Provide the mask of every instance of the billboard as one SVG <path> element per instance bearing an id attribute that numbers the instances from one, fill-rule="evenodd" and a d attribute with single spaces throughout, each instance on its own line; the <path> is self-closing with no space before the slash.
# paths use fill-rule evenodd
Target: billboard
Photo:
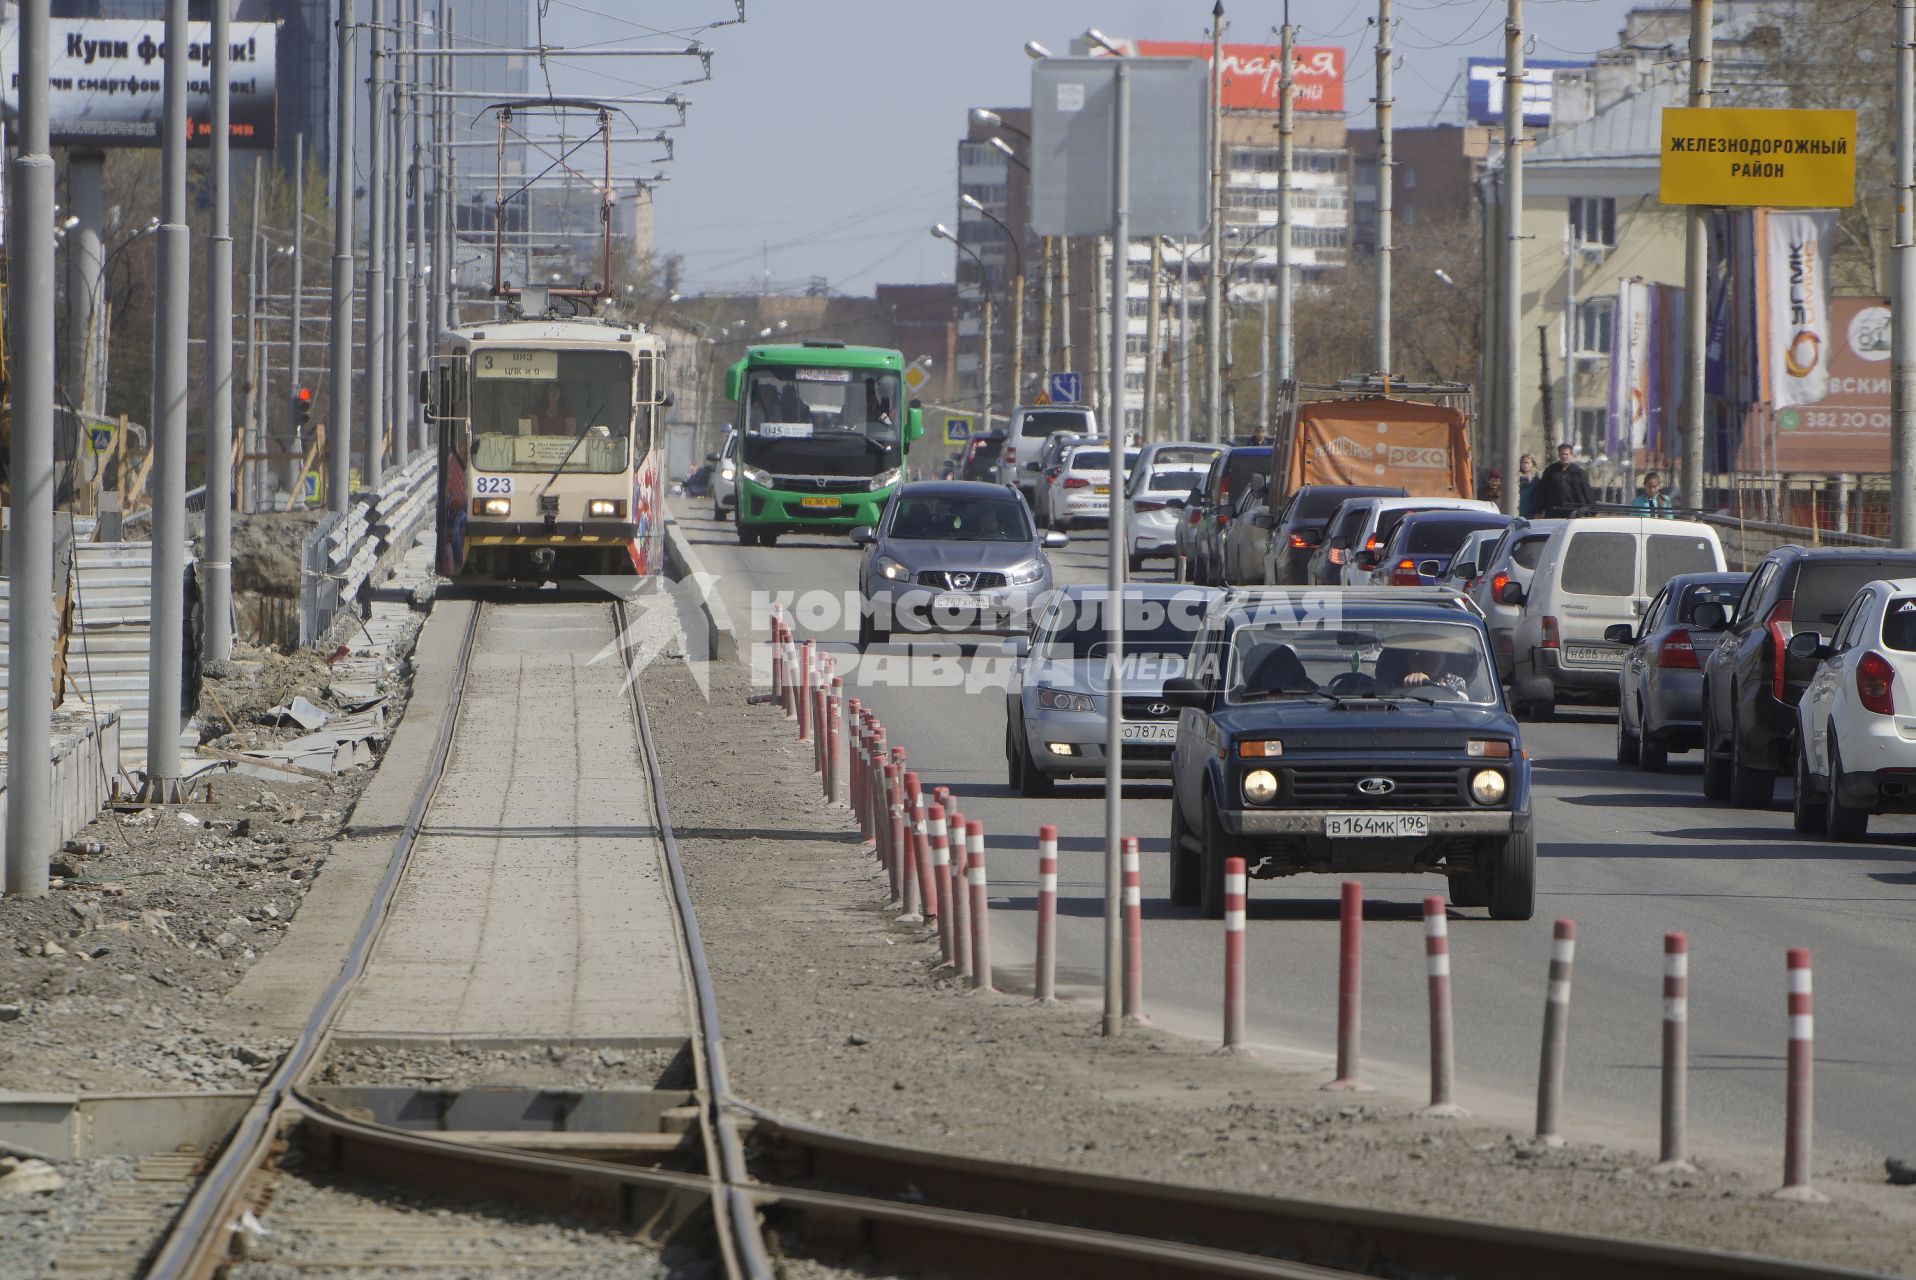
<path id="1" fill-rule="evenodd" d="M 1733 108 L 1664 108 L 1661 119 L 1660 201 L 1672 205 L 1833 208 L 1855 204 L 1856 113 L 1852 110 Z"/>
<path id="2" fill-rule="evenodd" d="M 55 146 L 160 146 L 165 22 L 121 19 L 56 19 L 51 22 L 49 43 L 50 141 Z M 274 144 L 276 119 L 276 23 L 234 22 L 230 50 L 230 139 L 233 146 L 260 148 Z M 203 145 L 210 135 L 210 22 L 189 22 L 188 140 Z M 4 73 L 4 104 L 9 117 L 18 113 L 18 22 L 10 21 L 0 28 L 0 68 Z"/>
<path id="3" fill-rule="evenodd" d="M 1467 117 L 1472 123 L 1498 125 L 1503 122 L 1504 60 L 1497 58 L 1471 58 L 1467 60 Z M 1552 122 L 1554 73 L 1559 70 L 1581 69 L 1593 65 L 1587 62 L 1526 59 L 1522 100 L 1524 124 L 1528 127 L 1549 127 Z"/>
<path id="4" fill-rule="evenodd" d="M 1278 111 L 1281 105 L 1282 48 L 1278 45 L 1224 44 L 1222 106 L 1232 110 Z M 1292 46 L 1293 110 L 1303 112 L 1343 112 L 1345 52 L 1341 46 Z M 1116 40 L 1112 43 L 1132 56 L 1197 58 L 1209 66 L 1212 49 L 1208 41 Z"/>
<path id="5" fill-rule="evenodd" d="M 1826 347 L 1824 395 L 1816 401 L 1779 409 L 1775 415 L 1775 466 L 1780 471 L 1827 474 L 1888 472 L 1890 464 L 1890 309 L 1886 298 L 1850 297 L 1829 300 L 1830 340 Z"/>

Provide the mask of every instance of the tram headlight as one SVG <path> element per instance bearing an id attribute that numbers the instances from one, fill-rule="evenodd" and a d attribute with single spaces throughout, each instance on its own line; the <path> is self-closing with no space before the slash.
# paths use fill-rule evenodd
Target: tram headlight
<path id="1" fill-rule="evenodd" d="M 892 470 L 872 478 L 869 485 L 870 489 L 874 491 L 889 488 L 901 482 L 903 475 L 902 468 L 896 468 Z"/>
<path id="2" fill-rule="evenodd" d="M 481 517 L 506 517 L 510 515 L 511 503 L 510 498 L 500 497 L 487 497 L 483 498 L 474 498 L 472 506 L 472 514 Z"/>
<path id="3" fill-rule="evenodd" d="M 602 499 L 590 499 L 587 504 L 587 518 L 623 518 L 626 514 L 627 505 L 624 500 Z"/>
<path id="4" fill-rule="evenodd" d="M 742 467 L 741 474 L 744 480 L 768 488 L 772 486 L 772 479 L 769 473 L 757 467 L 747 465 Z"/>

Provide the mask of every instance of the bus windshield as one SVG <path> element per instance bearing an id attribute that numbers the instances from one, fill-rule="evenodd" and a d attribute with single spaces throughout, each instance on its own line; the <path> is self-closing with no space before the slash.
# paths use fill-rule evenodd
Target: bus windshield
<path id="1" fill-rule="evenodd" d="M 480 471 L 576 472 L 606 474 L 626 470 L 632 417 L 633 363 L 628 355 L 616 352 L 542 349 L 481 348 L 472 354 L 470 404 L 473 466 Z"/>
<path id="2" fill-rule="evenodd" d="M 742 391 L 741 418 L 744 429 L 744 462 L 774 475 L 821 476 L 876 476 L 900 466 L 900 376 L 894 371 L 807 365 L 803 367 L 762 367 L 751 370 Z"/>

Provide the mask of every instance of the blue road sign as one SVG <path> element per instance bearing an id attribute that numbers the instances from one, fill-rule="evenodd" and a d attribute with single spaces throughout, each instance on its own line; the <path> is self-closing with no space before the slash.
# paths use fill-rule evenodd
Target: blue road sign
<path id="1" fill-rule="evenodd" d="M 1047 390 L 1052 401 L 1058 403 L 1081 403 L 1082 382 L 1080 373 L 1074 372 L 1053 372 L 1048 375 Z"/>
<path id="2" fill-rule="evenodd" d="M 944 435 L 946 444 L 958 444 L 968 442 L 972 428 L 970 419 L 963 417 L 948 417 L 945 421 Z"/>

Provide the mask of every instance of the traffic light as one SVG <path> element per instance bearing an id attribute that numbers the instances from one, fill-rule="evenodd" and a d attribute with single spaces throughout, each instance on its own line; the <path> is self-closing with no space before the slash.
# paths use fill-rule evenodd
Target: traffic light
<path id="1" fill-rule="evenodd" d="M 294 400 L 295 426 L 303 432 L 309 423 L 312 407 L 312 398 L 313 394 L 310 388 L 302 387 L 296 391 Z"/>

